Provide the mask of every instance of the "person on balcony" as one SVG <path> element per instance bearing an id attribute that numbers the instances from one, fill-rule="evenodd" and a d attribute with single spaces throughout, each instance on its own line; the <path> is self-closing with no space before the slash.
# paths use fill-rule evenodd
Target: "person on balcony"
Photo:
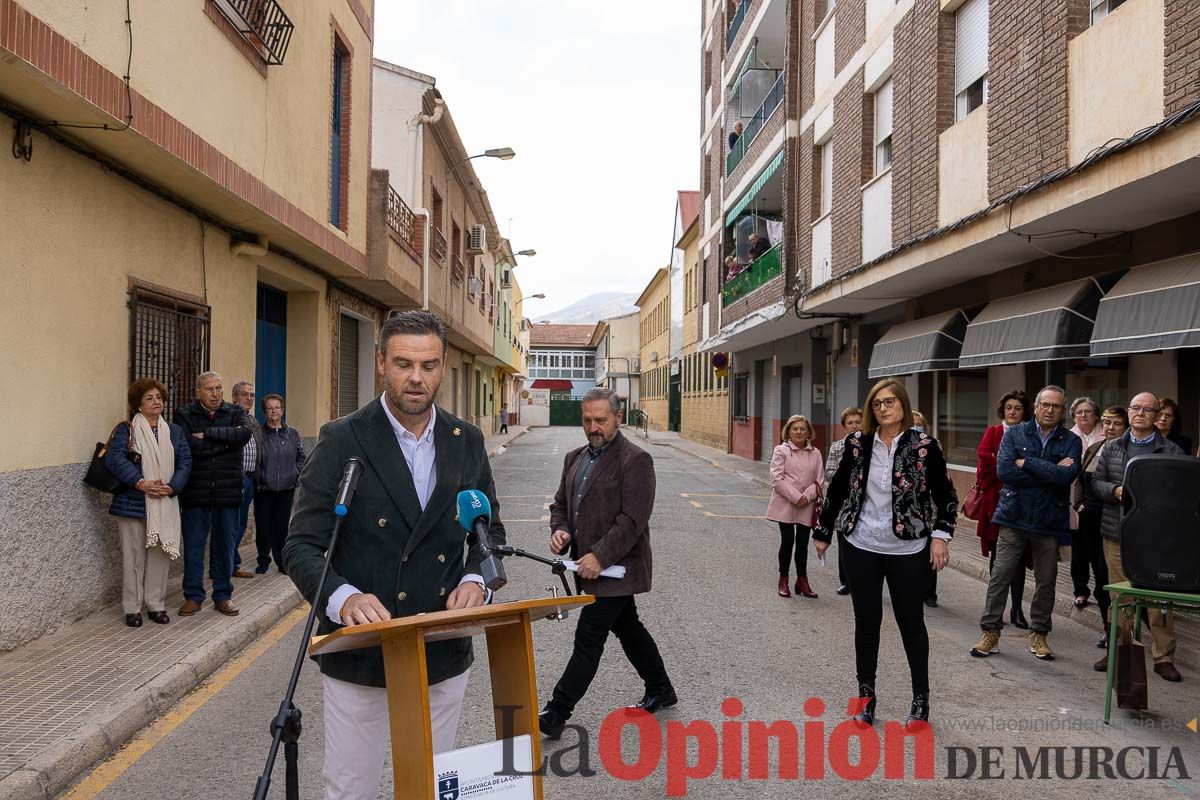
<path id="1" fill-rule="evenodd" d="M 772 247 L 766 237 L 755 234 L 751 234 L 749 238 L 750 249 L 749 252 L 749 259 L 752 262 L 769 251 Z"/>
<path id="2" fill-rule="evenodd" d="M 738 264 L 733 255 L 728 255 L 725 260 L 725 281 L 729 281 L 742 271 L 743 265 Z"/>
<path id="3" fill-rule="evenodd" d="M 743 130 L 743 126 L 741 122 L 736 122 L 733 129 L 729 134 L 728 141 L 729 149 L 732 151 L 742 134 Z"/>

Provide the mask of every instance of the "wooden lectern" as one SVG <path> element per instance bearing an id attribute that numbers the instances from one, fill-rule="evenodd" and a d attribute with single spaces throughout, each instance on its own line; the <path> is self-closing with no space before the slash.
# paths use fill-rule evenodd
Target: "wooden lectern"
<path id="1" fill-rule="evenodd" d="M 569 609 L 589 604 L 595 599 L 589 595 L 533 599 L 403 617 L 383 622 L 343 628 L 329 635 L 314 637 L 308 649 L 309 656 L 370 647 L 382 647 L 386 678 L 394 772 L 394 797 L 400 800 L 432 798 L 435 782 L 425 642 L 486 634 L 497 738 L 530 734 L 534 770 L 540 765 L 540 734 L 537 723 L 538 701 L 532 643 L 531 620 L 554 617 Z M 501 706 L 516 708 L 510 730 L 504 730 Z M 535 800 L 543 800 L 541 775 L 534 776 Z"/>

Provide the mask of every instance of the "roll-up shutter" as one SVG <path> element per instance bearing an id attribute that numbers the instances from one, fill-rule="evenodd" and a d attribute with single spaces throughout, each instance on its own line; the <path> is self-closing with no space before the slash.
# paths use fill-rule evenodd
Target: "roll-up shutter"
<path id="1" fill-rule="evenodd" d="M 988 21 L 989 7 L 988 0 L 968 0 L 958 9 L 956 17 L 955 68 L 955 95 L 959 94 L 988 73 Z"/>
<path id="2" fill-rule="evenodd" d="M 359 409 L 358 395 L 359 379 L 359 320 L 343 313 L 340 318 L 338 374 L 338 416 L 345 416 Z"/>

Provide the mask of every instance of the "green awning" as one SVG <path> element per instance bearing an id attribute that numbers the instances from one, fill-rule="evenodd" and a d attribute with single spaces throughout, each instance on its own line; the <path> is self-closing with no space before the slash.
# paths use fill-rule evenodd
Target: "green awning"
<path id="1" fill-rule="evenodd" d="M 773 175 L 783 163 L 784 152 L 782 149 L 760 174 L 727 215 L 725 225 L 731 225 L 734 221 L 756 197 Z"/>

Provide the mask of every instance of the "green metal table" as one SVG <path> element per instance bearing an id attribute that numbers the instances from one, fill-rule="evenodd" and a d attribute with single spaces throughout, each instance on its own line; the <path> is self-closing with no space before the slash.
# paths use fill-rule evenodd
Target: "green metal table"
<path id="1" fill-rule="evenodd" d="M 1139 642 L 1141 637 L 1141 612 L 1144 608 L 1164 611 L 1200 613 L 1200 594 L 1191 594 L 1136 588 L 1126 581 L 1107 585 L 1103 588 L 1114 595 L 1111 609 L 1106 684 L 1105 723 L 1110 724 L 1113 696 L 1113 686 L 1115 674 L 1116 650 L 1118 639 L 1119 615 L 1125 613 L 1133 613 L 1133 638 Z M 1121 604 L 1125 598 L 1132 598 L 1132 602 L 1121 608 Z"/>

